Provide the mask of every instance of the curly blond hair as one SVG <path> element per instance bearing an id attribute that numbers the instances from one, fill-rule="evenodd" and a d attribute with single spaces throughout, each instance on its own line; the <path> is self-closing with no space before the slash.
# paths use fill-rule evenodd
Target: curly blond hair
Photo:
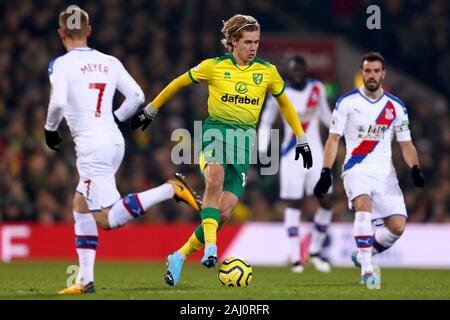
<path id="1" fill-rule="evenodd" d="M 225 38 L 221 40 L 221 41 L 224 46 L 229 52 L 233 51 L 232 39 L 238 40 L 241 38 L 244 31 L 255 31 L 260 30 L 260 26 L 257 20 L 251 16 L 248 15 L 236 14 L 228 20 L 223 22 L 224 25 L 221 31 L 224 34 Z"/>

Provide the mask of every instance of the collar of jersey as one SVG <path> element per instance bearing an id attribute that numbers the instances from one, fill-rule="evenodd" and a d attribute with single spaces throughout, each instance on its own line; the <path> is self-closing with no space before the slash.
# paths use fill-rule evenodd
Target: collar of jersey
<path id="1" fill-rule="evenodd" d="M 81 47 L 79 48 L 74 48 L 69 51 L 90 51 L 95 49 L 88 47 Z"/>
<path id="2" fill-rule="evenodd" d="M 385 93 L 383 89 L 382 88 L 382 93 L 378 99 L 374 100 L 369 99 L 369 98 L 364 95 L 362 87 L 361 86 L 358 90 L 359 94 L 365 99 L 372 104 L 374 104 L 381 100 L 383 97 Z"/>
<path id="3" fill-rule="evenodd" d="M 244 67 L 243 69 L 239 66 L 235 60 L 233 54 L 231 53 L 229 53 L 227 54 L 232 62 L 240 71 L 244 71 L 248 69 L 251 65 L 252 66 L 256 58 L 252 61 L 250 63 L 248 66 L 241 66 Z"/>

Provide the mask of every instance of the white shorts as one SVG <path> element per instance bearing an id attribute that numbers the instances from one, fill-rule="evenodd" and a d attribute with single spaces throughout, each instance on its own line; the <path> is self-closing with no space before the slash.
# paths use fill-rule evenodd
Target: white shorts
<path id="1" fill-rule="evenodd" d="M 372 214 L 372 220 L 383 219 L 393 215 L 401 215 L 407 217 L 407 213 L 404 200 L 403 194 L 399 186 L 395 172 L 386 177 L 379 177 L 362 173 L 359 171 L 357 172 L 349 172 L 344 175 L 343 180 L 344 188 L 348 198 L 348 204 L 350 209 L 353 209 L 352 201 L 359 196 L 365 194 L 371 197 L 373 211 Z"/>
<path id="2" fill-rule="evenodd" d="M 93 152 L 77 158 L 76 164 L 80 178 L 76 191 L 84 196 L 90 211 L 99 211 L 103 208 L 110 207 L 121 198 L 120 194 L 116 187 L 115 175 L 124 157 L 124 144 L 112 144 L 100 148 Z"/>
<path id="3" fill-rule="evenodd" d="M 304 193 L 309 196 L 313 195 L 314 188 L 321 175 L 321 166 L 322 162 L 320 157 L 313 155 L 313 167 L 309 169 L 304 168 L 301 156 L 299 160 L 295 161 L 295 148 L 294 150 L 282 156 L 280 163 L 280 199 L 287 200 L 296 200 L 304 198 Z M 332 192 L 331 186 L 327 194 Z"/>

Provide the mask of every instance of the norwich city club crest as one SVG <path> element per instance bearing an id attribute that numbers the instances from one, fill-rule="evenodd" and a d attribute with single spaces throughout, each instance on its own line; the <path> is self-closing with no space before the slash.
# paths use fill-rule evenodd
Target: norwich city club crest
<path id="1" fill-rule="evenodd" d="M 263 74 L 259 73 L 253 73 L 253 80 L 256 85 L 258 85 L 262 82 L 263 78 Z"/>

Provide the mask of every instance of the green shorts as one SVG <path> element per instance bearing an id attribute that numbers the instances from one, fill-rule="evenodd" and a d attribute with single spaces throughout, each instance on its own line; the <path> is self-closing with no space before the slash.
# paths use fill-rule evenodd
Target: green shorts
<path id="1" fill-rule="evenodd" d="M 225 173 L 223 190 L 228 191 L 234 194 L 239 198 L 242 196 L 246 182 L 251 159 L 251 152 L 254 144 L 256 133 L 255 129 L 251 127 L 245 127 L 232 124 L 228 124 L 209 118 L 207 118 L 202 127 L 202 135 L 200 159 L 200 169 L 204 180 L 203 171 L 208 163 L 214 162 L 222 165 Z"/>

